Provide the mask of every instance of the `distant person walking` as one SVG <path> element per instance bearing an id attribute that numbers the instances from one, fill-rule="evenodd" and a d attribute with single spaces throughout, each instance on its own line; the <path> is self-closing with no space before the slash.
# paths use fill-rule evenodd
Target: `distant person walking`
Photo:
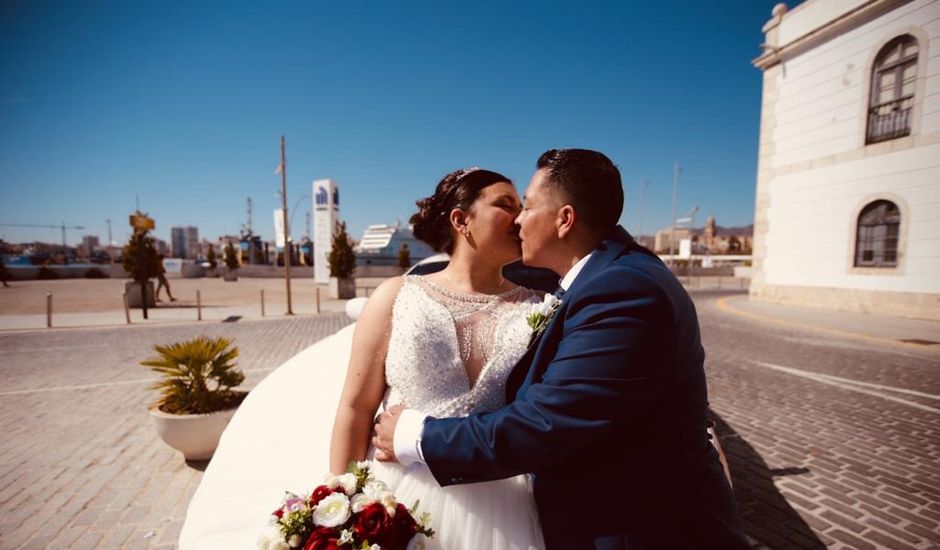
<path id="1" fill-rule="evenodd" d="M 161 289 L 165 288 L 168 296 L 171 302 L 178 301 L 172 296 L 169 283 L 166 277 L 166 271 L 163 264 L 164 257 L 162 254 L 157 257 L 158 262 L 157 271 L 158 286 L 155 292 L 155 297 L 156 301 L 161 301 L 159 297 Z"/>
<path id="2" fill-rule="evenodd" d="M 0 281 L 2 281 L 3 287 L 11 287 L 8 283 L 9 275 L 5 265 L 3 262 L 2 257 L 0 257 Z"/>

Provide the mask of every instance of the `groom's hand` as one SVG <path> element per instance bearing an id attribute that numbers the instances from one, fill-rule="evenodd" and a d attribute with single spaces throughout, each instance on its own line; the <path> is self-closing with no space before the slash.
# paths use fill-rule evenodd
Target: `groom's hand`
<path id="1" fill-rule="evenodd" d="M 380 461 L 387 462 L 397 462 L 394 450 L 394 435 L 398 420 L 404 408 L 402 405 L 394 405 L 386 411 L 379 415 L 374 426 L 374 435 L 372 439 L 372 443 L 376 449 L 375 458 Z"/>

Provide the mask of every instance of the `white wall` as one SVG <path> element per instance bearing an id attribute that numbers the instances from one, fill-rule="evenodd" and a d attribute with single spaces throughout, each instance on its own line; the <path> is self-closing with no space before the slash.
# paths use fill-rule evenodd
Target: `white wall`
<path id="1" fill-rule="evenodd" d="M 782 285 L 814 286 L 909 292 L 940 293 L 940 143 L 776 177 L 770 184 L 771 199 L 768 214 L 767 254 L 764 266 L 767 284 Z M 861 206 L 879 198 L 891 199 L 900 207 L 902 217 L 899 267 L 895 269 L 861 270 L 853 269 L 855 227 Z"/>
<path id="2" fill-rule="evenodd" d="M 920 54 L 925 60 L 924 82 L 919 127 L 921 133 L 940 132 L 940 41 L 940 0 L 916 0 L 873 20 L 783 63 L 782 75 L 777 83 L 778 100 L 774 107 L 775 126 L 772 131 L 775 152 L 770 160 L 772 168 L 777 169 L 863 147 L 870 79 L 870 65 L 876 53 L 885 42 L 914 28 L 919 29 L 930 43 L 920 42 Z M 860 2 L 856 0 L 817 0 L 806 5 L 808 9 L 795 11 L 786 15 L 781 25 L 779 45 L 800 36 L 825 19 L 809 20 L 818 12 L 838 12 Z"/>

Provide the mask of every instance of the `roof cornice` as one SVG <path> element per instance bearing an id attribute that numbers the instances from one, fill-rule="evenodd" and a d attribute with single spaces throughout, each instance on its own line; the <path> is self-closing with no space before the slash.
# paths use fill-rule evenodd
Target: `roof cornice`
<path id="1" fill-rule="evenodd" d="M 777 46 L 770 44 L 764 44 L 764 52 L 752 61 L 752 65 L 764 70 L 786 61 L 802 53 L 877 17 L 912 0 L 870 0 L 864 4 L 843 14 L 836 19 L 825 25 L 817 28 L 782 46 Z M 763 27 L 765 32 L 778 25 L 786 14 L 781 14 L 778 19 L 777 15 Z"/>

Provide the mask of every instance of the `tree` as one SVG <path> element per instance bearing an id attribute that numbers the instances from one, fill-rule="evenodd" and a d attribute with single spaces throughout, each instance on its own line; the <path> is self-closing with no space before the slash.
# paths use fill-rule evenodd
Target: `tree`
<path id="1" fill-rule="evenodd" d="M 209 244 L 209 249 L 207 255 L 207 262 L 209 266 L 213 270 L 217 268 L 218 264 L 217 257 L 213 244 Z"/>
<path id="2" fill-rule="evenodd" d="M 224 249 L 224 262 L 226 266 L 229 270 L 234 270 L 238 268 L 240 264 L 235 250 L 233 244 L 230 242 L 228 242 Z"/>
<path id="3" fill-rule="evenodd" d="M 136 282 L 143 283 L 156 276 L 160 273 L 160 261 L 153 243 L 153 238 L 149 236 L 149 230 L 135 230 L 130 239 L 123 249 L 122 266 L 132 277 Z"/>
<path id="4" fill-rule="evenodd" d="M 332 238 L 332 247 L 327 258 L 330 271 L 330 276 L 342 279 L 351 277 L 355 269 L 355 254 L 346 230 L 346 226 L 345 222 L 340 222 L 337 227 Z"/>
<path id="5" fill-rule="evenodd" d="M 398 252 L 398 266 L 403 269 L 411 267 L 410 251 L 407 243 L 402 243 L 402 244 Z"/>

